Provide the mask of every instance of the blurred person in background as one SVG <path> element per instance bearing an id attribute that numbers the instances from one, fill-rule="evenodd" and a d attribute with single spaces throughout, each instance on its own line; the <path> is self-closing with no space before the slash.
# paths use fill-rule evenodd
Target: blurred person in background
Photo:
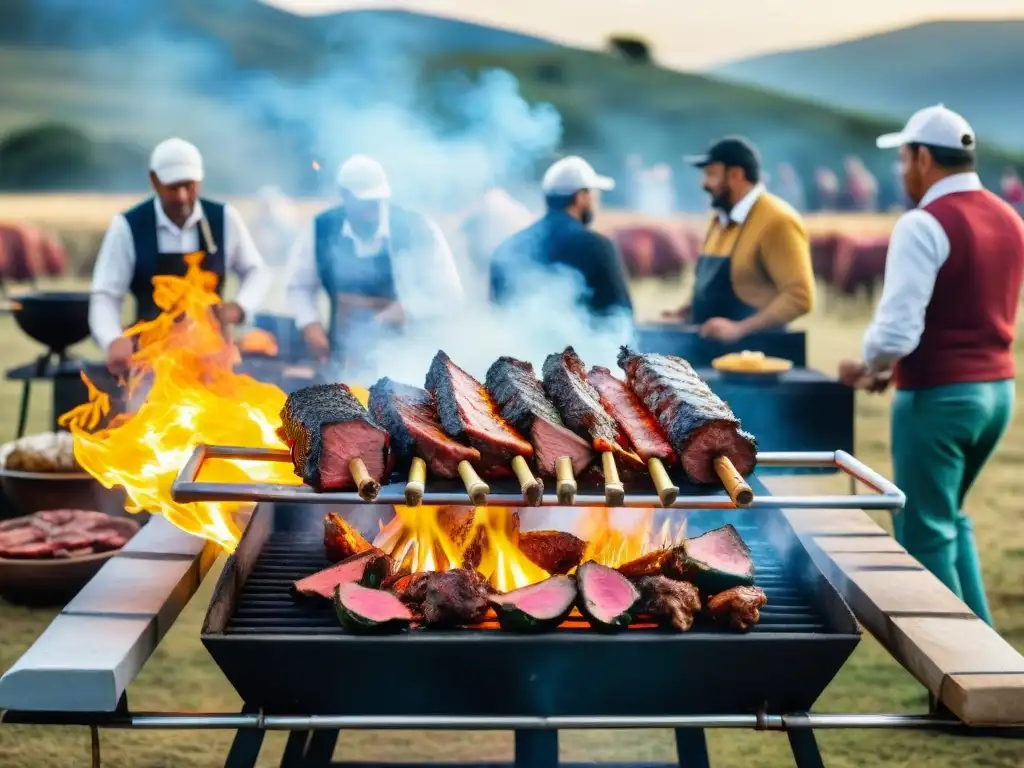
<path id="1" fill-rule="evenodd" d="M 805 211 L 807 206 L 806 197 L 802 181 L 793 166 L 788 163 L 781 163 L 778 169 L 778 178 L 773 186 L 773 191 L 783 200 L 793 207 L 796 211 L 801 212 Z"/>
<path id="2" fill-rule="evenodd" d="M 221 303 L 218 309 L 219 319 L 228 327 L 249 320 L 263 303 L 272 278 L 239 212 L 232 206 L 198 196 L 205 171 L 201 154 L 196 146 L 177 137 L 161 142 L 152 152 L 149 177 L 156 196 L 113 218 L 103 241 L 93 272 L 89 319 L 92 336 L 105 355 L 108 369 L 117 376 L 125 372 L 134 351 L 133 338 L 123 335 L 121 313 L 124 296 L 130 291 L 136 299 L 136 321 L 155 319 L 161 313 L 153 298 L 153 277 L 160 275 L 184 276 L 187 266 L 183 256 L 200 251 L 205 254 L 200 266 L 217 276 L 217 292 L 220 296 L 228 270 L 235 273 L 241 280 L 235 301 Z"/>
<path id="3" fill-rule="evenodd" d="M 713 214 L 696 267 L 694 291 L 691 304 L 665 316 L 699 325 L 701 336 L 727 344 L 735 343 L 751 333 L 784 326 L 812 310 L 815 293 L 808 233 L 798 214 L 785 202 L 767 191 L 761 181 L 761 159 L 756 147 L 742 137 L 727 137 L 712 145 L 705 154 L 688 158 L 691 164 L 704 171 L 703 189 L 710 197 Z"/>
<path id="4" fill-rule="evenodd" d="M 874 176 L 857 156 L 851 156 L 846 158 L 844 165 L 845 172 L 846 194 L 849 201 L 849 208 L 854 211 L 863 212 L 872 212 L 877 211 L 878 203 L 878 183 Z"/>
<path id="5" fill-rule="evenodd" d="M 491 298 L 499 306 L 511 303 L 521 286 L 519 275 L 531 265 L 547 268 L 560 266 L 573 270 L 582 280 L 585 289 L 580 301 L 595 319 L 617 314 L 632 316 L 633 308 L 625 272 L 616 248 L 610 239 L 589 229 L 595 215 L 597 192 L 613 190 L 614 180 L 598 174 L 582 157 L 570 156 L 557 161 L 545 173 L 541 185 L 548 211 L 540 220 L 509 238 L 497 248 L 492 258 L 491 281 Z"/>
<path id="6" fill-rule="evenodd" d="M 1001 193 L 1003 198 L 1016 210 L 1020 213 L 1024 213 L 1024 183 L 1015 169 L 1011 167 L 1005 168 L 1001 178 Z"/>
<path id="7" fill-rule="evenodd" d="M 528 226 L 535 218 L 528 208 L 502 188 L 492 188 L 485 193 L 480 202 L 466 217 L 460 229 L 463 238 L 468 265 L 462 277 L 467 289 L 467 295 L 487 297 L 489 293 L 491 258 L 496 248 L 509 237 Z"/>
<path id="8" fill-rule="evenodd" d="M 379 336 L 400 328 L 407 318 L 416 321 L 438 318 L 460 308 L 464 294 L 452 252 L 438 225 L 424 215 L 391 203 L 391 187 L 384 169 L 376 160 L 364 155 L 353 155 L 338 168 L 337 181 L 341 202 L 317 215 L 308 231 L 295 244 L 289 259 L 295 271 L 288 285 L 288 300 L 309 350 L 321 361 L 333 357 L 350 366 L 363 365 L 367 351 Z M 326 324 L 319 318 L 318 299 L 321 290 L 327 293 L 330 310 Z"/>
<path id="9" fill-rule="evenodd" d="M 992 624 L 970 519 L 962 512 L 965 497 L 1006 430 L 1014 411 L 1015 373 L 1012 348 L 1024 268 L 1024 223 L 1006 202 L 983 188 L 976 171 L 976 138 L 965 118 L 939 105 L 916 112 L 901 132 L 878 137 L 879 148 L 899 148 L 906 192 L 917 207 L 901 216 L 893 229 L 888 250 L 882 298 L 863 340 L 863 360 L 843 362 L 839 376 L 846 384 L 877 392 L 894 383 L 891 436 L 895 482 L 906 494 L 905 508 L 893 515 L 896 539 L 986 622 Z"/>
<path id="10" fill-rule="evenodd" d="M 818 167 L 814 172 L 815 193 L 816 197 L 815 204 L 818 211 L 834 211 L 838 208 L 840 189 L 839 177 L 832 169 L 825 167 Z"/>

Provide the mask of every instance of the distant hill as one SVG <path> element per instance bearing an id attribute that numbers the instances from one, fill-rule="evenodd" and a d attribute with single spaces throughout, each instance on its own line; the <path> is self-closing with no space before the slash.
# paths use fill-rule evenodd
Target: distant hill
<path id="1" fill-rule="evenodd" d="M 940 101 L 966 115 L 981 139 L 1024 150 L 1024 20 L 996 21 L 943 21 L 927 23 L 829 46 L 771 54 L 729 63 L 711 70 L 714 75 L 855 110 L 895 116 L 904 119 L 917 109 Z"/>
<path id="2" fill-rule="evenodd" d="M 696 172 L 681 170 L 680 155 L 700 150 L 720 134 L 742 132 L 759 144 L 769 169 L 783 161 L 792 162 L 807 181 L 818 164 L 838 167 L 845 155 L 859 154 L 889 188 L 893 157 L 872 146 L 877 133 L 895 128 L 895 121 L 873 118 L 701 75 L 675 72 L 597 52 L 576 50 L 527 36 L 456 21 L 396 11 L 351 12 L 324 17 L 298 17 L 251 0 L 106 0 L 82 12 L 80 0 L 3 0 L 0 9 L 0 134 L 43 124 L 63 123 L 93 138 L 101 148 L 72 176 L 74 184 L 104 189 L 139 189 L 146 183 L 140 162 L 155 142 L 170 135 L 183 135 L 199 143 L 207 160 L 208 188 L 217 193 L 244 193 L 269 182 L 304 195 L 329 189 L 331 176 L 312 171 L 313 160 L 329 170 L 340 158 L 357 151 L 374 153 L 392 170 L 395 189 L 437 207 L 460 205 L 490 183 L 536 182 L 540 167 L 560 153 L 581 152 L 605 172 L 621 176 L 627 155 L 640 153 L 648 163 L 665 162 L 677 170 L 683 199 L 696 208 L 706 205 Z M 989 146 L 982 167 L 989 179 L 1019 157 Z M 47 186 L 55 185 L 59 167 L 47 169 Z M 10 159 L 0 158 L 0 186 L 3 181 Z M 493 71 L 511 72 L 518 83 Z M 622 188 L 608 197 L 613 204 Z"/>

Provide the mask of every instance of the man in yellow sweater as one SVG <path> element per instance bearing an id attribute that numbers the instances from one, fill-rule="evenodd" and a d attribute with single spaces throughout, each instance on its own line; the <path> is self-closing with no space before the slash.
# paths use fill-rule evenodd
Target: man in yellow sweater
<path id="1" fill-rule="evenodd" d="M 811 311 L 816 293 L 811 263 L 809 237 L 798 213 L 784 201 L 766 191 L 761 181 L 761 162 L 757 148 L 741 137 L 727 137 L 712 145 L 706 154 L 687 158 L 688 162 L 704 171 L 704 191 L 709 194 L 714 212 L 696 268 L 694 295 L 691 305 L 677 314 L 682 319 L 700 326 L 700 336 L 730 344 L 758 331 L 782 327 Z"/>

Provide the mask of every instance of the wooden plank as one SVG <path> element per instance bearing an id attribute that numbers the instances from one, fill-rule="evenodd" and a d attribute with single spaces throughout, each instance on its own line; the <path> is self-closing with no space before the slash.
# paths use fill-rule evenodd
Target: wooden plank
<path id="1" fill-rule="evenodd" d="M 869 516 L 860 510 L 820 509 L 800 509 L 798 510 L 783 510 L 782 514 L 798 534 L 823 534 L 873 536 L 888 536 L 890 535 Z"/>
<path id="2" fill-rule="evenodd" d="M 944 680 L 939 699 L 965 722 L 976 726 L 1015 724 L 1024 723 L 1024 674 L 1007 674 L 951 675 Z"/>
<path id="3" fill-rule="evenodd" d="M 906 554 L 906 550 L 890 536 L 826 536 L 813 536 L 813 545 L 819 549 L 830 554 L 843 553 L 881 553 Z"/>
<path id="4" fill-rule="evenodd" d="M 831 552 L 827 553 L 832 561 L 845 572 L 861 570 L 920 570 L 924 568 L 917 560 L 905 552 L 856 552 Z"/>

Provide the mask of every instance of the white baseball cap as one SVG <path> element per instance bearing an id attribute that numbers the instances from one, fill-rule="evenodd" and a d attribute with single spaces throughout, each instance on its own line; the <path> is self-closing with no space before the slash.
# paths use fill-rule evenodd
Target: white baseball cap
<path id="1" fill-rule="evenodd" d="M 913 143 L 951 149 L 972 150 L 976 149 L 976 137 L 969 123 L 960 115 L 940 104 L 922 109 L 915 113 L 900 132 L 887 134 L 877 137 L 876 146 L 883 149 L 894 148 Z"/>
<path id="2" fill-rule="evenodd" d="M 576 156 L 569 156 L 556 161 L 544 174 L 541 185 L 544 195 L 568 196 L 585 189 L 595 189 L 605 191 L 614 190 L 615 184 L 613 179 L 597 174 L 590 164 L 580 157 Z"/>
<path id="3" fill-rule="evenodd" d="M 368 200 L 387 199 L 391 197 L 391 189 L 384 169 L 377 161 L 366 155 L 353 155 L 344 162 L 339 168 L 336 181 L 339 187 L 360 199 Z"/>
<path id="4" fill-rule="evenodd" d="M 204 179 L 204 168 L 202 156 L 197 147 L 191 143 L 179 138 L 171 138 L 160 143 L 152 152 L 150 162 L 150 170 L 156 175 L 160 182 L 166 185 L 171 185 L 189 181 L 200 182 Z"/>

